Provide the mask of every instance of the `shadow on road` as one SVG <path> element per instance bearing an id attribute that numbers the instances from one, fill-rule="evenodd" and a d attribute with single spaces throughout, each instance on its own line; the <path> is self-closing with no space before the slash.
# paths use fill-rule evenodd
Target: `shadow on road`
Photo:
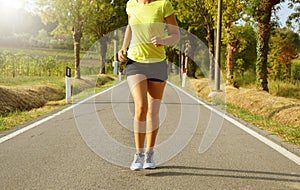
<path id="1" fill-rule="evenodd" d="M 206 177 L 229 178 L 241 179 L 252 180 L 259 180 L 272 181 L 293 182 L 300 183 L 300 174 L 294 174 L 274 172 L 263 171 L 241 170 L 228 169 L 216 168 L 203 168 L 199 167 L 177 166 L 160 166 L 145 175 L 146 176 L 153 177 L 176 176 L 199 176 Z M 167 171 L 169 170 L 174 170 L 172 171 Z M 178 171 L 178 170 L 182 170 L 183 171 Z M 164 170 L 162 171 L 159 170 Z"/>

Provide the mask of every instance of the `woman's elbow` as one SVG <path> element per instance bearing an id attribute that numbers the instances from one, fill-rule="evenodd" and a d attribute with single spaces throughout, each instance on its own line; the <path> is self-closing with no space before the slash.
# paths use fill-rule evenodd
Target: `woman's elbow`
<path id="1" fill-rule="evenodd" d="M 174 35 L 174 39 L 175 43 L 179 42 L 180 40 L 180 33 L 178 33 Z"/>
<path id="2" fill-rule="evenodd" d="M 172 38 L 172 44 L 174 44 L 180 41 L 180 35 L 179 31 L 177 32 L 175 32 L 171 34 Z"/>

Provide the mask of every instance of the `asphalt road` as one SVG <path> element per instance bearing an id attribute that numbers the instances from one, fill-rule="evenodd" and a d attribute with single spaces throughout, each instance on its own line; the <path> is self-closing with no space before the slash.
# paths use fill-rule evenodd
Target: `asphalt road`
<path id="1" fill-rule="evenodd" d="M 67 108 L 50 116 L 41 118 L 30 125 L 31 129 L 23 132 L 12 138 L 2 137 L 0 142 L 0 189 L 179 189 L 232 190 L 236 189 L 247 190 L 293 190 L 300 189 L 300 168 L 299 157 L 294 154 L 286 155 L 254 137 L 226 119 L 217 118 L 222 125 L 216 139 L 206 152 L 199 154 L 199 147 L 205 135 L 205 131 L 210 124 L 216 120 L 213 116 L 212 111 L 189 96 L 171 85 L 167 86 L 163 101 L 161 114 L 161 127 L 157 141 L 156 158 L 159 166 L 154 170 L 130 171 L 129 167 L 134 151 L 134 144 L 131 124 L 133 105 L 126 82 L 119 85 L 87 100 Z"/>

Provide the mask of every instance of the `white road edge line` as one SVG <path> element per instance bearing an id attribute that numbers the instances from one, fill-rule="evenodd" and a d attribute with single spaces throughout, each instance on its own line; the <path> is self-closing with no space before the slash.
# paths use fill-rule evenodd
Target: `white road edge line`
<path id="1" fill-rule="evenodd" d="M 104 90 L 78 102 L 60 111 L 55 113 L 54 114 L 40 120 L 25 127 L 16 131 L 1 138 L 0 139 L 0 144 L 17 136 L 31 129 L 35 128 L 35 127 L 44 123 L 74 108 L 80 104 L 81 104 L 99 95 L 103 94 L 120 85 L 126 81 L 123 81 Z"/>
<path id="2" fill-rule="evenodd" d="M 222 116 L 229 122 L 230 122 L 250 135 L 254 137 L 260 141 L 264 143 L 273 149 L 289 159 L 294 162 L 298 165 L 300 166 L 300 157 L 289 151 L 283 147 L 277 144 L 265 137 L 261 135 L 253 130 L 249 128 L 243 124 L 230 117 L 224 113 L 221 112 L 208 105 L 204 102 L 198 99 L 187 92 L 183 89 L 169 82 L 167 83 L 179 90 L 185 94 L 193 99 L 200 104 L 221 116 Z"/>
<path id="3" fill-rule="evenodd" d="M 208 105 L 202 101 L 193 96 L 181 88 L 175 85 L 170 82 L 168 82 L 168 84 L 184 93 L 185 94 L 193 99 L 200 104 L 212 111 L 213 111 L 221 116 L 225 119 L 255 138 L 264 143 L 281 154 L 286 157 L 300 166 L 300 158 L 296 155 L 265 137 L 259 134 L 253 130 L 247 127 L 241 123 L 237 121 L 232 118 Z M 0 144 L 19 135 L 23 133 L 56 117 L 74 108 L 80 104 L 85 102 L 93 98 L 107 92 L 120 85 L 126 82 L 127 81 L 123 81 L 107 89 L 93 95 L 60 111 L 56 113 L 27 126 L 19 130 L 0 138 Z"/>

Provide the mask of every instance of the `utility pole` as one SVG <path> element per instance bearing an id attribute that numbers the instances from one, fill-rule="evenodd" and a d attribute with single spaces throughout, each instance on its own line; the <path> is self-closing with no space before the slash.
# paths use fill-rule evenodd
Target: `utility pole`
<path id="1" fill-rule="evenodd" d="M 220 91 L 220 62 L 221 44 L 221 40 L 222 22 L 222 0 L 218 0 L 218 13 L 217 30 L 217 36 L 216 49 L 215 66 L 215 91 Z"/>

